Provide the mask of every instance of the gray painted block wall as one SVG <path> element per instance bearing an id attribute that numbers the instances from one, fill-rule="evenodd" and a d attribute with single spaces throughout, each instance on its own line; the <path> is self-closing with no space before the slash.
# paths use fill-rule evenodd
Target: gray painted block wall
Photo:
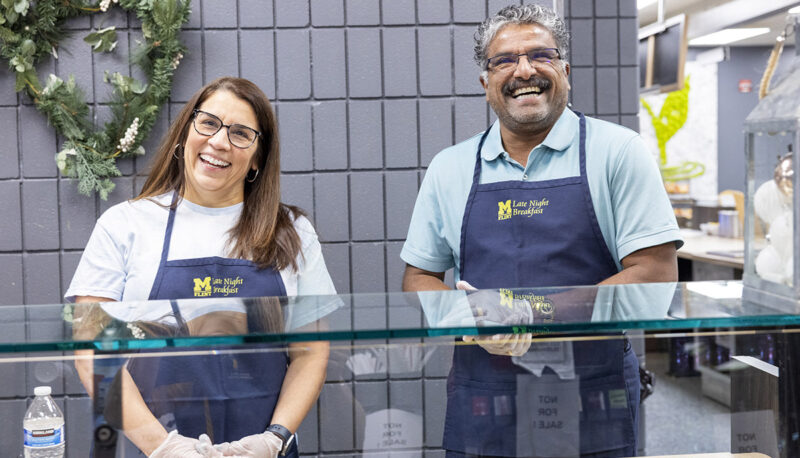
<path id="1" fill-rule="evenodd" d="M 144 147 L 154 150 L 169 121 L 196 89 L 218 76 L 231 74 L 251 79 L 261 86 L 274 103 L 281 133 L 284 201 L 305 208 L 317 227 L 328 267 L 339 293 L 399 291 L 403 265 L 399 257 L 418 186 L 430 159 L 441 149 L 478 133 L 494 120 L 478 82 L 478 69 L 471 60 L 472 36 L 476 23 L 509 2 L 500 0 L 193 0 L 193 14 L 181 35 L 190 49 L 177 71 L 172 96 Z M 31 340 L 64 333 L 58 317 L 41 317 L 42 324 L 27 330 L 13 324 L 13 304 L 60 303 L 97 217 L 112 205 L 134 196 L 145 180 L 149 156 L 120 162 L 122 176 L 108 201 L 78 195 L 74 181 L 60 176 L 53 159 L 61 142 L 26 97 L 14 94 L 14 76 L 0 65 L 0 125 L 17 136 L 0 143 L 0 214 L 0 305 L 6 306 L 0 315 L 1 339 L 23 331 Z M 559 0 L 572 31 L 572 108 L 638 130 L 637 16 L 636 0 Z M 141 33 L 135 18 L 115 8 L 105 15 L 75 20 L 67 25 L 76 33 L 63 42 L 58 60 L 40 64 L 40 78 L 52 72 L 64 77 L 73 73 L 86 94 L 98 121 L 106 119 L 109 88 L 101 81 L 104 70 L 138 75 L 126 62 Z M 358 438 L 356 413 L 349 423 L 331 415 L 330 409 L 353 408 L 352 400 L 372 391 L 371 384 L 382 385 L 386 395 L 413 392 L 426 415 L 426 446 L 437 447 L 435 412 L 443 410 L 444 370 L 395 381 L 391 376 L 363 382 L 344 372 L 330 376 L 318 406 L 303 426 L 304 452 L 347 455 Z M 21 442 L 17 422 L 33 387 L 52 375 L 68 412 L 88 414 L 89 405 L 67 363 L 53 362 L 54 367 L 0 372 L 0 416 L 10 423 L 0 434 L 0 443 L 14 445 Z M 116 25 L 120 42 L 114 54 L 93 54 L 81 39 L 90 29 Z M 85 443 L 72 439 L 69 456 L 86 456 Z M 446 355 L 436 360 L 449 364 Z"/>

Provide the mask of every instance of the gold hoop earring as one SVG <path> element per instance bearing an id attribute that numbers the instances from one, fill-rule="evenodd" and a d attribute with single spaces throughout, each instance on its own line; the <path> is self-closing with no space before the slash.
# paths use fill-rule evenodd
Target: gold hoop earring
<path id="1" fill-rule="evenodd" d="M 247 182 L 252 183 L 257 179 L 259 173 L 259 169 L 255 169 L 255 174 L 252 178 L 249 178 L 249 171 L 246 180 Z"/>

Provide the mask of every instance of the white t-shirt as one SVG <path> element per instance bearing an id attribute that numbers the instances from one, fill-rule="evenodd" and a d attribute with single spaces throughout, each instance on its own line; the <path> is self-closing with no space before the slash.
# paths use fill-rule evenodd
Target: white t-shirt
<path id="1" fill-rule="evenodd" d="M 98 296 L 120 301 L 140 301 L 148 299 L 160 263 L 172 192 L 154 198 L 123 202 L 110 208 L 98 220 L 65 296 L 68 302 L 73 302 L 76 296 Z M 243 203 L 221 208 L 201 207 L 182 198 L 177 208 L 168 256 L 168 260 L 210 257 L 229 257 L 227 250 L 228 232 L 239 219 Z M 288 296 L 303 295 L 336 295 L 335 288 L 325 265 L 317 235 L 308 219 L 301 216 L 294 220 L 294 226 L 301 240 L 302 250 L 297 259 L 298 270 L 288 267 L 280 272 Z"/>

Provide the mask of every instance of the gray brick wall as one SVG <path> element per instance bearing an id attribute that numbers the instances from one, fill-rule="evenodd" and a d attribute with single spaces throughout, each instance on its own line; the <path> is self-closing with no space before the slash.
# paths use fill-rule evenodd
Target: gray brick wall
<path id="1" fill-rule="evenodd" d="M 230 73 L 256 81 L 274 102 L 281 132 L 284 201 L 303 207 L 316 223 L 333 281 L 340 293 L 398 291 L 404 263 L 398 258 L 413 206 L 413 198 L 428 163 L 439 150 L 483 130 L 494 117 L 485 102 L 471 55 L 471 38 L 476 24 L 511 0 L 194 0 L 192 18 L 181 35 L 190 49 L 176 73 L 172 96 L 145 147 L 152 152 L 172 117 L 198 87 L 218 76 Z M 27 98 L 13 93 L 14 78 L 5 66 L 0 66 L 0 121 L 10 135 L 0 145 L 0 214 L 0 305 L 30 304 L 60 301 L 97 217 L 110 206 L 134 196 L 143 183 L 149 157 L 120 161 L 123 174 L 108 202 L 78 195 L 73 181 L 60 176 L 53 160 L 60 141 Z M 558 0 L 572 29 L 572 108 L 638 129 L 636 0 Z M 324 390 L 319 406 L 303 426 L 304 450 L 346 454 L 360 438 L 352 400 L 379 388 L 390 403 L 393 396 L 412 394 L 413 402 L 426 406 L 425 445 L 435 448 L 441 439 L 440 420 L 430 406 L 441 405 L 446 372 L 427 368 L 423 383 L 409 379 L 396 383 L 354 380 L 346 376 L 333 378 Z M 74 73 L 99 121 L 107 115 L 108 86 L 101 79 L 105 70 L 137 75 L 126 62 L 141 33 L 135 18 L 115 9 L 105 15 L 71 21 L 75 34 L 63 42 L 60 59 L 39 65 L 41 79 L 53 72 L 63 77 Z M 0 406 L 5 418 L 19 418 L 32 387 L 53 376 L 70 412 L 89 412 L 71 370 L 71 364 L 41 363 L 21 371 L 0 371 Z M 113 25 L 119 28 L 119 44 L 114 54 L 93 54 L 81 39 L 91 28 Z M 3 340 L 23 332 L 30 338 L 45 338 L 64 332 L 55 316 L 33 330 L 22 330 L 0 317 Z M 85 456 L 85 446 L 72 438 L 89 433 L 89 424 L 70 432 L 72 456 Z M 2 436 L 4 444 L 20 442 L 16 423 Z M 433 359 L 447 366 L 447 355 Z M 433 449 L 425 456 L 439 456 Z"/>

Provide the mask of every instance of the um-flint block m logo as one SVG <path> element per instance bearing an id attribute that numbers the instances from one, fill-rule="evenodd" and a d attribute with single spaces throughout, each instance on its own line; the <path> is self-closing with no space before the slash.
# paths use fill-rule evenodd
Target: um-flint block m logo
<path id="1" fill-rule="evenodd" d="M 498 220 L 503 220 L 510 219 L 512 215 L 511 202 L 510 199 L 503 202 L 498 202 Z"/>
<path id="2" fill-rule="evenodd" d="M 194 297 L 204 297 L 212 295 L 211 278 L 212 277 L 208 276 L 202 279 L 198 278 L 193 278 L 194 284 Z"/>

